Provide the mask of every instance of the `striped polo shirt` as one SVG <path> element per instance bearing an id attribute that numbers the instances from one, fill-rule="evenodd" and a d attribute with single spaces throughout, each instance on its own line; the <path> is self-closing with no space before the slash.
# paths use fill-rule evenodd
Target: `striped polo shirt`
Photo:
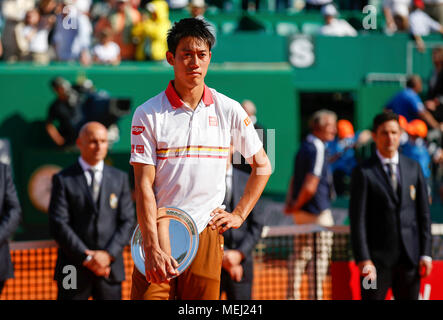
<path id="1" fill-rule="evenodd" d="M 158 207 L 171 206 L 179 208 L 190 214 L 196 222 L 199 232 L 203 231 L 211 219 L 210 213 L 222 204 L 225 196 L 225 177 L 230 143 L 246 158 L 252 157 L 263 147 L 251 121 L 239 103 L 205 85 L 203 97 L 194 111 L 179 98 L 171 80 L 167 89 L 138 107 L 134 113 L 132 121 L 131 148 L 130 163 L 142 163 L 156 166 L 156 175 L 154 183 L 154 191 Z"/>

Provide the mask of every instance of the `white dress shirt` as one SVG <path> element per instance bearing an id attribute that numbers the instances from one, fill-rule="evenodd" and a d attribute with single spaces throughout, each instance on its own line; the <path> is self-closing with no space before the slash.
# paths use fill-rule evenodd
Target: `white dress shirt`
<path id="1" fill-rule="evenodd" d="M 80 155 L 79 159 L 79 163 L 83 170 L 88 186 L 91 186 L 92 178 L 90 173 L 88 170 L 92 168 L 95 172 L 95 181 L 96 181 L 98 185 L 100 185 L 102 180 L 103 174 L 104 162 L 103 160 L 94 166 L 89 165 Z"/>

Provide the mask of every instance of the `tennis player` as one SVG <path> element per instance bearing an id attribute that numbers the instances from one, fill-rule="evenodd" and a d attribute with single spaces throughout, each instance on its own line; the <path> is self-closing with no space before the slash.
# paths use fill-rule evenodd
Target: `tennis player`
<path id="1" fill-rule="evenodd" d="M 174 77 L 165 90 L 138 107 L 133 116 L 131 142 L 131 163 L 134 169 L 138 221 L 145 246 L 146 261 L 145 265 L 146 277 L 134 267 L 131 295 L 132 299 L 207 299 L 214 300 L 219 298 L 221 268 L 223 253 L 223 232 L 230 228 L 239 228 L 252 210 L 264 189 L 272 170 L 270 162 L 251 121 L 239 103 L 205 85 L 204 81 L 211 59 L 211 50 L 215 41 L 207 23 L 199 19 L 189 18 L 176 22 L 167 35 L 168 51 L 165 57 L 174 70 Z M 189 213 L 195 221 L 199 232 L 199 249 L 190 267 L 177 277 L 177 263 L 160 247 L 156 222 L 158 208 L 168 206 L 177 207 Z M 226 212 L 221 208 L 225 195 L 225 184 L 226 164 L 231 143 L 248 160 L 252 169 L 243 197 L 232 212 Z"/>

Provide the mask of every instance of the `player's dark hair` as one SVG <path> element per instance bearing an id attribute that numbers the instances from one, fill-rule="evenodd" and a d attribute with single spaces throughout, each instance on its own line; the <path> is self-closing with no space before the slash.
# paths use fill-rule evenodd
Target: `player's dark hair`
<path id="1" fill-rule="evenodd" d="M 210 32 L 208 23 L 201 19 L 193 18 L 186 18 L 174 23 L 172 28 L 168 31 L 167 42 L 168 47 L 168 51 L 175 55 L 177 47 L 181 39 L 191 37 L 199 39 L 207 43 L 209 50 L 213 47 L 215 43 L 215 39 L 214 35 Z"/>
<path id="2" fill-rule="evenodd" d="M 379 126 L 388 121 L 392 121 L 393 120 L 399 123 L 399 119 L 398 115 L 393 112 L 388 110 L 375 116 L 374 120 L 373 121 L 372 131 L 375 133 L 377 130 Z"/>

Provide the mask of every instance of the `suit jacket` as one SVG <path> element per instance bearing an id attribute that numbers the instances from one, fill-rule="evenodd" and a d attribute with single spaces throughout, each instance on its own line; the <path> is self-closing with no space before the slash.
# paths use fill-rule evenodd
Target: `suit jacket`
<path id="1" fill-rule="evenodd" d="M 262 229 L 264 224 L 264 217 L 255 209 L 253 209 L 241 227 L 237 229 L 229 229 L 223 233 L 224 237 L 224 246 L 225 250 L 233 249 L 241 251 L 244 256 L 245 257 L 241 263 L 244 269 L 244 276 L 245 280 L 252 280 L 252 264 L 253 260 L 252 255 L 252 251 L 260 238 Z M 231 212 L 234 210 L 236 204 L 239 202 L 245 188 L 249 176 L 250 175 L 238 169 L 233 168 L 232 195 L 231 203 L 224 203 L 226 206 L 226 211 Z"/>
<path id="2" fill-rule="evenodd" d="M 14 184 L 12 178 L 11 170 L 10 166 L 0 163 L 0 282 L 13 277 L 13 267 L 10 255 L 10 251 L 8 242 L 9 238 L 13 235 L 21 220 L 21 209 Z"/>
<path id="3" fill-rule="evenodd" d="M 103 174 L 97 206 L 93 201 L 83 170 L 78 162 L 72 166 L 63 170 L 54 176 L 49 212 L 49 222 L 50 232 L 59 245 L 58 256 L 54 278 L 59 281 L 64 278 L 63 269 L 65 265 L 74 265 L 79 273 L 91 275 L 89 270 L 81 265 L 86 257 L 85 250 L 105 250 L 115 259 L 111 265 L 109 280 L 119 282 L 124 280 L 125 276 L 122 252 L 124 247 L 128 245 L 135 222 L 135 215 L 129 187 L 129 183 L 127 174 L 115 168 L 105 165 L 103 170 Z"/>
<path id="4" fill-rule="evenodd" d="M 399 159 L 400 184 L 398 193 L 396 194 L 390 184 L 389 179 L 383 168 L 382 163 L 376 155 L 361 165 L 354 169 L 351 182 L 351 196 L 349 209 L 351 230 L 351 239 L 354 256 L 357 262 L 370 259 L 376 264 L 380 264 L 388 267 L 396 264 L 402 251 L 413 265 L 418 265 L 421 255 L 431 256 L 431 234 L 430 227 L 431 223 L 427 189 L 420 165 L 415 161 L 400 154 Z"/>

